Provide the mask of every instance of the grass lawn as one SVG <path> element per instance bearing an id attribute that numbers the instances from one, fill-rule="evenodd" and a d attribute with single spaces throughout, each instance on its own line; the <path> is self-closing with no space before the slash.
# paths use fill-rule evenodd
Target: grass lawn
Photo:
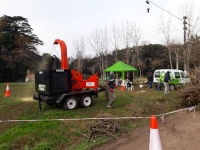
<path id="1" fill-rule="evenodd" d="M 68 111 L 64 110 L 62 107 L 54 106 L 49 106 L 42 102 L 42 109 L 40 112 L 38 102 L 32 99 L 32 97 L 35 92 L 34 83 L 10 83 L 10 89 L 11 97 L 4 97 L 6 88 L 6 83 L 0 83 L 0 120 L 35 120 L 56 119 L 79 118 L 89 118 L 112 117 L 149 116 L 153 114 L 157 115 L 166 112 L 178 109 L 180 100 L 176 97 L 177 93 L 177 90 L 171 91 L 169 95 L 165 96 L 162 91 L 158 91 L 154 88 L 149 90 L 146 85 L 141 89 L 135 85 L 135 91 L 126 91 L 128 90 L 121 91 L 119 86 L 115 91 L 116 95 L 116 99 L 114 103 L 114 109 L 108 109 L 105 99 L 105 92 L 100 93 L 98 98 L 94 98 L 94 103 L 92 107 L 86 108 L 77 108 L 76 110 Z M 98 121 L 96 120 L 63 121 L 44 121 L 10 122 L 0 122 L 0 150 L 87 150 L 94 146 L 106 142 L 112 138 L 99 138 L 93 142 L 87 143 L 87 139 L 76 131 L 87 134 L 89 125 Z M 127 130 L 132 130 L 150 122 L 149 119 L 121 119 L 115 121 Z M 121 134 L 117 134 L 118 137 Z"/>

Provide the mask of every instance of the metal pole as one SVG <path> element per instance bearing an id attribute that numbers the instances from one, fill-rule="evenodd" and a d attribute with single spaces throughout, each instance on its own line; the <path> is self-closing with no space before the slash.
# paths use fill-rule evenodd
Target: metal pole
<path id="1" fill-rule="evenodd" d="M 183 17 L 184 21 L 183 23 L 184 25 L 184 29 L 183 27 L 184 33 L 184 72 L 187 73 L 187 64 L 186 61 L 187 63 L 187 58 L 186 45 L 186 33 L 187 27 L 186 26 L 187 22 L 186 21 L 187 17 L 185 16 Z"/>
<path id="2" fill-rule="evenodd" d="M 40 94 L 38 95 L 39 97 L 39 108 L 41 112 L 41 101 Z"/>

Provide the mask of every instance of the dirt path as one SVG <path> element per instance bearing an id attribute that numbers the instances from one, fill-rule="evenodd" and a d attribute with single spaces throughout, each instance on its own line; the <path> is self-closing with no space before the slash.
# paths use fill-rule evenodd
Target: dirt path
<path id="1" fill-rule="evenodd" d="M 200 113 L 199 111 L 194 113 L 194 112 L 183 111 L 178 113 L 170 115 L 165 116 L 165 123 L 162 123 L 161 119 L 157 118 L 159 128 L 159 132 L 161 141 L 162 149 L 165 150 L 200 150 Z M 118 139 L 114 139 L 114 140 L 93 149 L 94 150 L 136 150 L 134 149 L 141 150 L 148 150 L 149 148 L 149 136 L 150 130 L 149 125 L 146 125 L 142 127 L 133 131 L 122 136 Z"/>

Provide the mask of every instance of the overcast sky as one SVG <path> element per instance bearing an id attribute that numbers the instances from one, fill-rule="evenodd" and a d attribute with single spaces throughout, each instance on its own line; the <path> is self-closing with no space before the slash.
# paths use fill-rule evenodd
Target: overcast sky
<path id="1" fill-rule="evenodd" d="M 150 0 L 154 3 L 147 4 L 145 0 L 0 0 L 0 15 L 17 16 L 21 16 L 28 19 L 29 23 L 33 29 L 33 33 L 37 35 L 44 43 L 44 45 L 38 47 L 40 54 L 46 53 L 55 54 L 60 58 L 60 50 L 59 46 L 53 46 L 54 39 L 60 39 L 66 42 L 68 52 L 68 56 L 73 56 L 75 52 L 73 45 L 73 41 L 82 38 L 80 37 L 88 38 L 94 30 L 101 30 L 105 28 L 111 28 L 112 24 L 120 25 L 128 21 L 131 23 L 135 23 L 139 26 L 142 31 L 142 37 L 141 41 L 148 41 L 153 44 L 158 43 L 162 43 L 162 37 L 158 31 L 158 25 L 159 21 L 158 16 L 162 13 L 165 15 L 169 15 L 168 13 L 162 10 L 163 9 L 173 14 L 172 20 L 177 26 L 177 30 L 180 36 L 178 37 L 181 43 L 183 40 L 182 36 L 183 34 L 183 23 L 175 17 L 182 19 L 177 11 L 185 2 L 189 2 L 192 0 Z M 86 55 L 92 54 L 91 48 L 87 47 Z M 199 6 L 197 7 L 200 8 L 200 0 L 195 0 L 195 6 Z M 147 13 L 147 10 L 148 6 L 151 12 Z"/>

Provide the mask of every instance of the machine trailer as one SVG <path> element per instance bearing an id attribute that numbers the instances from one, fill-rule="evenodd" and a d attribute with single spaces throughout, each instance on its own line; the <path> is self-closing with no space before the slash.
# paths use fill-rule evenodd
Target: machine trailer
<path id="1" fill-rule="evenodd" d="M 36 71 L 35 74 L 35 91 L 38 93 L 33 95 L 33 99 L 39 101 L 39 106 L 41 111 L 41 102 L 44 102 L 49 105 L 56 104 L 60 106 L 64 106 L 62 107 L 67 110 L 71 110 L 75 109 L 79 106 L 83 107 L 87 107 L 91 106 L 93 102 L 93 98 L 97 98 L 98 97 L 98 93 L 102 91 L 105 91 L 105 87 L 99 86 L 98 80 L 99 81 L 98 75 L 97 73 L 89 77 L 88 79 L 84 80 L 82 75 L 79 71 L 75 70 L 68 69 L 67 50 L 67 48 L 65 42 L 59 39 L 54 40 L 54 44 L 59 44 L 61 49 L 61 67 L 60 69 L 50 70 L 44 70 Z"/>

